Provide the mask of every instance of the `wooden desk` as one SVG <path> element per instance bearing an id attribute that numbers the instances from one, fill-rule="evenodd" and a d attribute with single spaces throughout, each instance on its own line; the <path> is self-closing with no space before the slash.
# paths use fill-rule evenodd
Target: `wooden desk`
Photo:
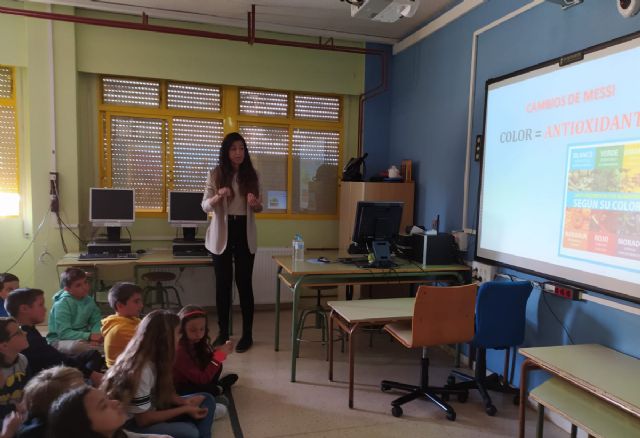
<path id="1" fill-rule="evenodd" d="M 409 320 L 413 317 L 415 298 L 393 298 L 391 299 L 377 299 L 346 301 L 331 301 L 327 303 L 331 309 L 329 325 L 329 380 L 333 382 L 333 334 L 334 322 L 344 332 L 348 334 L 349 380 L 349 408 L 353 408 L 354 368 L 354 359 L 355 347 L 354 343 L 355 333 L 360 326 L 385 324 L 394 321 Z"/>
<path id="2" fill-rule="evenodd" d="M 293 293 L 292 310 L 292 324 L 291 339 L 292 345 L 291 368 L 291 381 L 295 383 L 296 367 L 296 361 L 299 349 L 299 343 L 296 338 L 298 319 L 298 307 L 300 294 L 303 287 L 324 286 L 383 284 L 400 284 L 404 283 L 417 284 L 429 281 L 451 279 L 462 285 L 467 281 L 467 274 L 471 271 L 467 265 L 440 265 L 426 266 L 402 259 L 395 260 L 400 265 L 390 269 L 367 269 L 359 268 L 353 265 L 336 262 L 338 258 L 338 251 L 311 252 L 305 255 L 307 260 L 294 262 L 291 256 L 273 256 L 277 268 L 275 310 L 275 350 L 279 351 L 280 293 L 281 281 L 285 283 Z M 307 261 L 318 257 L 323 255 L 333 263 L 311 263 Z"/>
<path id="3" fill-rule="evenodd" d="M 183 269 L 187 267 L 201 267 L 212 266 L 212 261 L 211 257 L 186 258 L 177 258 L 173 256 L 171 249 L 152 251 L 140 255 L 139 259 L 119 260 L 78 260 L 80 253 L 69 253 L 62 257 L 57 263 L 57 268 L 77 267 L 90 270 L 94 272 L 94 289 L 97 284 L 99 271 L 99 267 L 115 267 L 119 266 L 124 267 L 133 267 L 136 284 L 139 280 L 139 271 L 146 268 L 163 267 L 169 266 Z"/>
<path id="4" fill-rule="evenodd" d="M 519 438 L 525 438 L 525 415 L 527 376 L 528 372 L 533 369 L 543 369 L 596 396 L 622 410 L 640 418 L 640 360 L 600 345 L 593 344 L 524 348 L 518 350 L 526 359 L 521 366 Z"/>

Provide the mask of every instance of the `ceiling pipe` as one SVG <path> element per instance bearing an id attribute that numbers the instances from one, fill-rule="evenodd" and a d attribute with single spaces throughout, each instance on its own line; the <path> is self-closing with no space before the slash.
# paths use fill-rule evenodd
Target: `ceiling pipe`
<path id="1" fill-rule="evenodd" d="M 148 14 L 142 13 L 142 23 L 85 17 L 49 12 L 34 11 L 4 7 L 0 7 L 0 13 L 43 19 L 106 27 L 120 28 L 169 34 L 235 41 L 251 44 L 255 43 L 318 50 L 377 56 L 381 57 L 381 83 L 371 90 L 363 92 L 359 97 L 358 136 L 357 154 L 362 156 L 362 139 L 364 102 L 387 90 L 387 73 L 388 55 L 382 50 L 327 44 L 323 44 L 321 38 L 317 44 L 302 42 L 256 37 L 255 14 L 255 5 L 252 5 L 251 12 L 248 13 L 248 31 L 246 36 L 199 30 L 149 24 Z"/>

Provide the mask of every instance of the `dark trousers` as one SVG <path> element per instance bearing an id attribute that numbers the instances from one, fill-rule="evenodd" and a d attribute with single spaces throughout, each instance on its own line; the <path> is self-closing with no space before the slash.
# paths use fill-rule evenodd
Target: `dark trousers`
<path id="1" fill-rule="evenodd" d="M 252 331 L 254 308 L 254 298 L 252 284 L 252 275 L 255 255 L 250 252 L 248 245 L 246 231 L 246 216 L 236 216 L 228 215 L 228 237 L 225 251 L 219 255 L 212 255 L 216 281 L 216 304 L 220 334 L 227 337 L 229 333 L 229 318 L 232 295 L 233 267 L 235 267 L 235 282 L 238 290 L 242 315 L 242 335 L 252 337 Z"/>
<path id="2" fill-rule="evenodd" d="M 213 377 L 210 382 L 203 384 L 188 383 L 176 384 L 175 387 L 177 393 L 182 396 L 202 392 L 206 392 L 214 396 L 219 396 L 223 394 L 219 392 L 218 384 L 219 378 L 222 372 L 223 366 L 221 365 L 217 373 Z"/>

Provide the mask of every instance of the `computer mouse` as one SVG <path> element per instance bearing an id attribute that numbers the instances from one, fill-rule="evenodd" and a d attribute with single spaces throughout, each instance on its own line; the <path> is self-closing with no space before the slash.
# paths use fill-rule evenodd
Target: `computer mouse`
<path id="1" fill-rule="evenodd" d="M 330 260 L 325 257 L 318 257 L 317 260 L 319 262 L 326 263 L 330 263 Z"/>
<path id="2" fill-rule="evenodd" d="M 138 254 L 142 254 L 146 253 L 146 250 L 142 249 L 139 249 L 135 252 Z"/>

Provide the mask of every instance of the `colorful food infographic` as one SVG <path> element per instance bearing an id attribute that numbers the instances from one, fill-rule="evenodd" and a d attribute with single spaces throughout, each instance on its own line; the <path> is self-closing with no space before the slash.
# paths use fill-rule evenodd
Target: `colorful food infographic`
<path id="1" fill-rule="evenodd" d="M 568 166 L 562 238 L 560 254 L 587 259 L 591 259 L 597 255 L 605 255 L 609 261 L 616 261 L 608 257 L 626 260 L 640 260 L 640 141 L 631 143 L 577 146 L 569 147 Z"/>

